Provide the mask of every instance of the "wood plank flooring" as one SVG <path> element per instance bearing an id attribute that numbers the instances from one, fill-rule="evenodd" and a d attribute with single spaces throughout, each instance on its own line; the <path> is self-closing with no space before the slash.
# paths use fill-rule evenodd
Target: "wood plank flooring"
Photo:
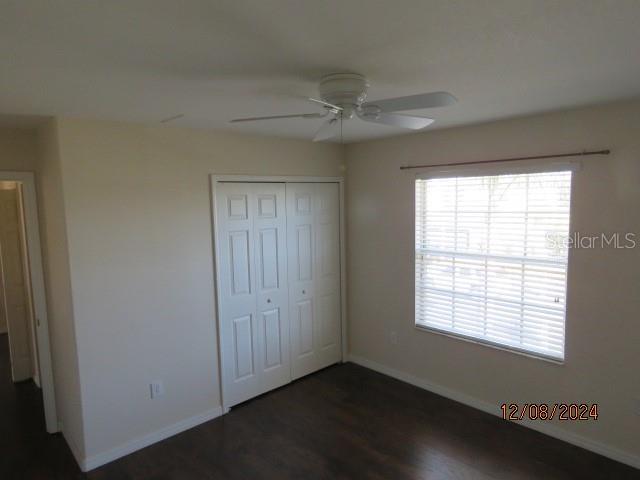
<path id="1" fill-rule="evenodd" d="M 134 480 L 265 479 L 507 479 L 640 479 L 640 471 L 554 439 L 352 364 L 334 366 L 234 408 L 226 415 L 85 474 L 79 471 L 62 436 L 45 434 L 40 391 L 31 383 L 13 385 L 10 380 L 6 336 L 0 336 L 0 479 L 48 479 Z"/>

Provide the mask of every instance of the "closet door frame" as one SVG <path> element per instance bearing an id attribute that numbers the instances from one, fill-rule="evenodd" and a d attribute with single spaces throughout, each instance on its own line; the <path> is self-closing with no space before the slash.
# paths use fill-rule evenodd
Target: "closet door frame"
<path id="1" fill-rule="evenodd" d="M 341 332 L 341 356 L 342 362 L 347 361 L 348 353 L 346 292 L 346 245 L 345 236 L 346 230 L 344 200 L 344 177 L 304 176 L 267 176 L 215 174 L 210 174 L 211 191 L 212 239 L 213 243 L 214 273 L 215 286 L 214 291 L 215 309 L 214 313 L 218 353 L 218 375 L 221 401 L 223 413 L 228 413 L 230 407 L 225 404 L 224 385 L 222 379 L 223 372 L 226 367 L 221 348 L 220 326 L 219 322 L 220 300 L 219 290 L 220 280 L 220 257 L 219 246 L 217 241 L 218 225 L 216 200 L 218 183 L 225 183 L 229 182 L 242 183 L 337 183 L 339 187 L 340 260 Z"/>

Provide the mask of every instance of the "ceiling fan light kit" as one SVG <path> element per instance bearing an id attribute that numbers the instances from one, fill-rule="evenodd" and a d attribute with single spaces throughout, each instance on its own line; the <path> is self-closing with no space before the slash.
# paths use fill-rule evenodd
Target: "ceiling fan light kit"
<path id="1" fill-rule="evenodd" d="M 323 124 L 314 137 L 314 141 L 321 141 L 338 138 L 342 139 L 342 121 L 357 118 L 363 121 L 381 124 L 413 130 L 419 130 L 433 123 L 433 119 L 424 117 L 395 113 L 404 111 L 448 106 L 453 104 L 458 100 L 448 92 L 436 92 L 365 102 L 369 83 L 364 76 L 356 73 L 335 73 L 326 76 L 321 79 L 319 86 L 320 99 L 308 98 L 313 102 L 321 105 L 325 109 L 325 113 L 312 113 L 242 118 L 233 120 L 230 122 L 241 122 L 291 118 L 320 118 L 331 116 Z"/>
<path id="2" fill-rule="evenodd" d="M 366 97 L 369 85 L 364 76 L 358 74 L 346 73 L 339 73 L 325 76 L 320 80 L 319 91 L 321 99 L 327 103 L 341 107 L 341 116 L 343 120 L 353 118 L 354 114 L 357 109 L 364 101 Z"/>

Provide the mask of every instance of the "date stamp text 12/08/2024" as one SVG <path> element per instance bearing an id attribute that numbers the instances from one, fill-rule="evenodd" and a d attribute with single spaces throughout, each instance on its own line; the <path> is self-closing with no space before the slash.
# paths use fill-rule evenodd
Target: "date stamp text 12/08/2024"
<path id="1" fill-rule="evenodd" d="M 597 420 L 599 414 L 598 409 L 598 404 L 574 403 L 556 403 L 552 404 L 538 403 L 527 403 L 523 404 L 511 403 L 504 403 L 500 406 L 502 413 L 502 418 L 506 420 L 516 421 L 529 420 L 553 420 L 557 418 L 560 421 L 582 421 Z"/>

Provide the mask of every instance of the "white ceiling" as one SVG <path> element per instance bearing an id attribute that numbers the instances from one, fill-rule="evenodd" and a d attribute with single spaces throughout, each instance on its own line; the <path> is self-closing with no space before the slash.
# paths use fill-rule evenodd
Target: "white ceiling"
<path id="1" fill-rule="evenodd" d="M 317 80 L 326 73 L 349 71 L 365 74 L 370 80 L 369 100 L 439 90 L 451 91 L 460 101 L 455 107 L 414 112 L 435 117 L 434 127 L 451 126 L 620 99 L 640 95 L 640 0 L 203 0 L 24 0 L 16 1 L 0 0 L 0 115 L 59 115 L 157 123 L 163 118 L 185 114 L 170 124 L 311 139 L 322 120 L 287 120 L 235 125 L 227 124 L 234 117 L 319 111 L 303 97 L 317 94 Z M 345 141 L 351 141 L 399 134 L 397 129 L 357 121 L 345 122 Z"/>

